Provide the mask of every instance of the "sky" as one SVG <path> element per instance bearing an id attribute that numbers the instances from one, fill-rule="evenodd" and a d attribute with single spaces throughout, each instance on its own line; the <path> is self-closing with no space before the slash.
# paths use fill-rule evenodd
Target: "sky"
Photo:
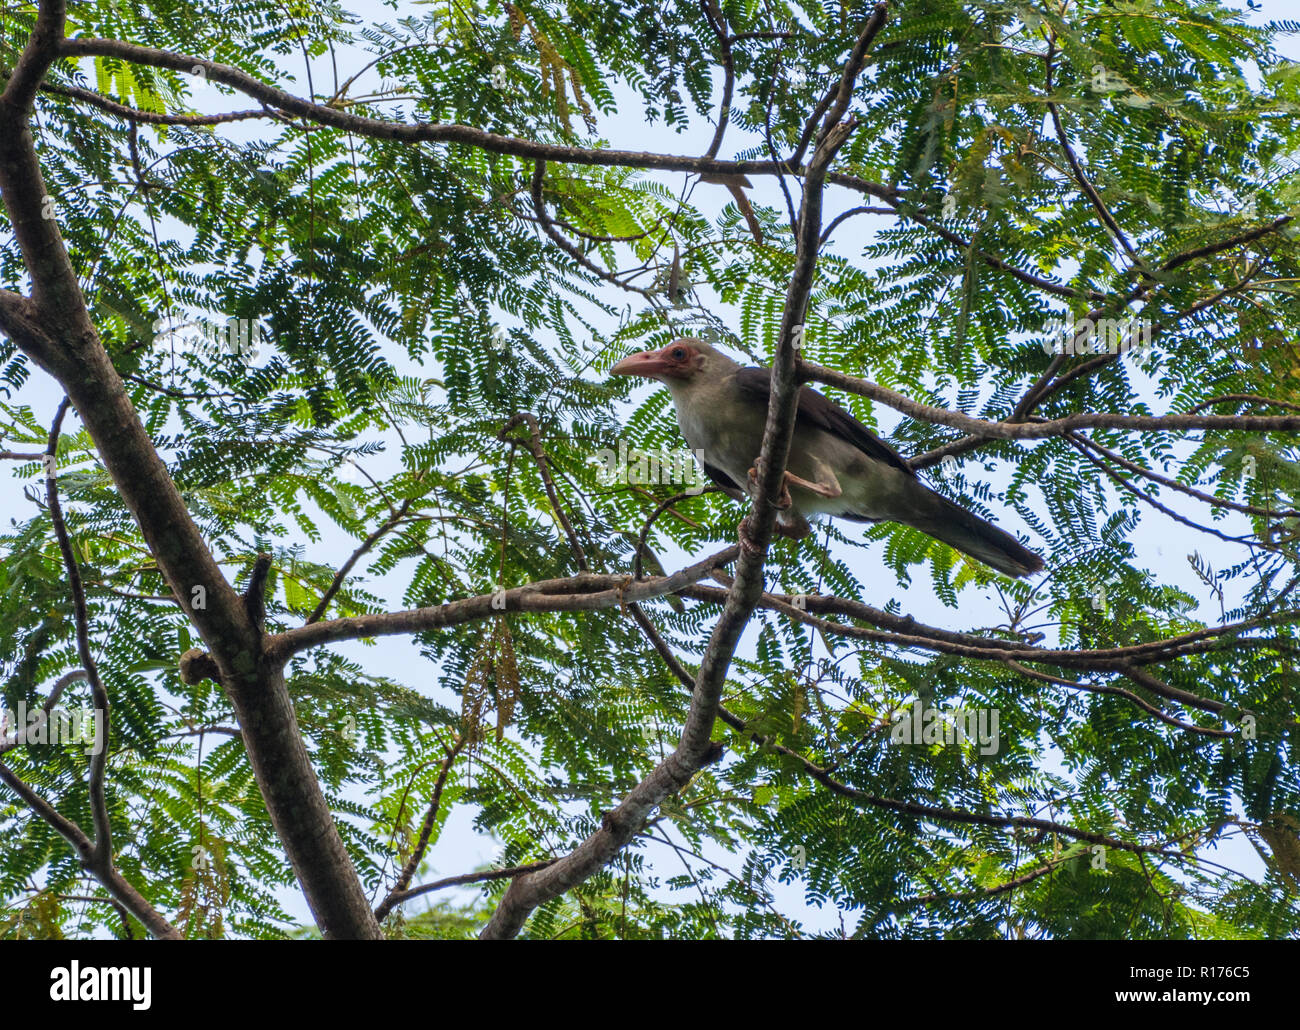
<path id="1" fill-rule="evenodd" d="M 899 584 L 882 560 L 883 543 L 867 549 L 846 549 L 843 554 L 861 580 L 880 592 L 863 599 L 880 608 L 896 597 L 917 620 L 940 626 L 994 625 L 1005 620 L 995 595 L 963 594 L 960 612 L 948 608 L 934 595 L 923 571 L 909 584 Z M 1198 616 L 1212 623 L 1219 621 L 1218 605 L 1190 568 L 1185 555 L 1197 550 L 1219 566 L 1228 562 L 1221 542 L 1147 511 L 1132 538 L 1141 563 L 1158 582 L 1179 585 L 1205 602 Z M 599 116 L 599 132 L 613 147 L 684 154 L 703 154 L 713 133 L 712 124 L 695 118 L 684 133 L 643 121 L 637 96 L 620 84 L 613 85 L 621 113 L 615 117 Z M 406 638 L 387 638 L 379 648 L 352 642 L 339 648 L 376 674 L 390 676 L 456 708 L 459 698 L 437 687 L 438 670 L 420 657 L 418 647 Z M 472 810 L 457 808 L 429 853 L 425 880 L 463 873 L 500 860 L 500 845 L 472 829 Z M 808 904 L 798 881 L 789 885 L 770 882 L 778 910 L 815 928 L 838 927 L 839 913 Z M 830 250 L 860 263 L 863 248 L 872 243 L 876 230 L 892 225 L 891 218 L 860 216 L 845 223 L 836 233 Z M 62 394 L 39 369 L 15 399 L 31 405 L 41 421 L 47 421 Z M 321 520 L 325 538 L 308 548 L 306 559 L 337 565 L 357 544 Z M 1213 859 L 1254 877 L 1263 871 L 1257 854 L 1240 836 L 1214 853 Z M 428 10 L 404 1 L 396 5 L 352 2 L 347 8 L 366 20 L 391 21 Z M 11 490 L 0 490 L 0 518 L 28 518 L 33 510 L 16 479 Z M 967 479 L 982 479 L 997 489 L 1007 484 L 1007 468 L 968 459 L 961 468 Z M 700 184 L 692 197 L 707 215 L 717 216 L 732 198 L 724 188 Z M 404 568 L 386 577 L 366 579 L 367 588 L 391 598 L 391 607 L 400 609 Z M 774 179 L 756 177 L 750 195 L 753 203 L 785 207 Z M 664 876 L 680 873 L 680 859 L 663 844 L 648 844 L 647 853 Z M 861 202 L 860 195 L 832 188 L 828 194 L 824 223 Z M 196 107 L 207 112 L 246 106 L 212 88 L 196 94 Z M 371 59 L 367 52 L 344 49 L 338 53 L 338 76 L 344 79 Z M 398 469 L 398 450 L 390 445 L 385 453 L 365 462 L 366 469 L 377 476 Z M 1204 519 L 1204 507 L 1181 496 L 1165 494 L 1161 501 L 1183 514 Z M 723 148 L 724 158 L 758 142 L 732 125 Z M 310 917 L 297 889 L 281 892 L 282 902 L 291 914 L 305 921 Z M 439 374 L 436 366 L 415 367 L 394 349 L 387 351 L 402 372 L 415 371 L 426 377 Z M 738 331 L 738 312 L 726 308 L 713 296 L 699 298 Z M 318 92 L 333 87 L 333 75 L 326 57 L 313 70 Z M 301 55 L 277 59 L 297 83 L 305 83 Z M 881 431 L 887 436 L 900 419 L 890 408 L 874 407 Z M 999 525 L 1032 537 L 1010 508 L 999 510 Z M 235 139 L 258 135 L 260 122 L 222 127 Z M 707 856 L 739 872 L 743 856 L 730 856 L 715 848 Z M 669 571 L 685 563 L 689 557 L 665 546 L 662 556 Z M 738 653 L 750 655 L 759 623 L 754 620 L 745 633 Z M 1225 532 L 1250 531 L 1245 522 L 1234 517 L 1219 525 Z M 598 291 L 621 308 L 627 299 L 612 286 Z M 686 177 L 665 174 L 654 176 L 679 190 Z M 1283 42 L 1283 52 L 1300 58 L 1300 47 L 1294 39 Z M 358 86 L 379 85 L 379 77 L 371 70 Z M 649 383 L 633 392 L 635 402 L 657 387 Z M 183 229 L 162 223 L 159 231 L 183 236 Z M 1164 409 L 1153 389 L 1148 397 L 1155 411 Z M 1060 770 L 1060 757 L 1048 754 L 1046 764 Z M 1254 18 L 1261 21 L 1276 4 L 1267 4 Z M 13 475 L 13 469 L 0 466 L 0 476 Z M 871 379 L 871 369 L 855 370 Z M 406 907 L 413 913 L 420 903 Z"/>

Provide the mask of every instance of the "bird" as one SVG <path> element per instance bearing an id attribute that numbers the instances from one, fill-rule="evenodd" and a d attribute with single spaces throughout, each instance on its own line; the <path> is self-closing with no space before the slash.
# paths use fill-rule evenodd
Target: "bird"
<path id="1" fill-rule="evenodd" d="M 926 486 L 903 458 L 840 405 L 806 385 L 800 389 L 795 426 L 780 496 L 776 532 L 800 540 L 812 530 L 808 518 L 825 515 L 861 522 L 890 521 L 908 525 L 1011 577 L 1024 577 L 1043 570 L 1043 560 L 1011 535 Z M 733 499 L 752 499 L 759 485 L 757 465 L 767 416 L 772 370 L 768 367 L 745 367 L 704 341 L 680 337 L 661 349 L 638 352 L 622 359 L 609 370 L 612 375 L 645 377 L 662 383 L 671 394 L 681 435 L 701 460 L 704 473 Z M 757 549 L 748 535 L 747 521 L 741 524 L 741 548 L 751 553 Z"/>

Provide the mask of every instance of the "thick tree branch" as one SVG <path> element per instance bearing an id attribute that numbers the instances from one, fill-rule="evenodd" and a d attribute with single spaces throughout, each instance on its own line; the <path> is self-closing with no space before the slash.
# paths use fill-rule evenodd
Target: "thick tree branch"
<path id="1" fill-rule="evenodd" d="M 604 866 L 638 833 L 650 812 L 667 794 L 684 786 L 699 769 L 721 755 L 711 739 L 723 684 L 738 640 L 762 592 L 764 559 L 778 511 L 773 502 L 781 487 L 792 435 L 799 384 L 794 331 L 803 324 L 814 276 L 821 229 L 822 196 L 828 165 L 853 128 L 853 122 L 831 121 L 828 115 L 805 179 L 795 266 L 787 294 L 779 342 L 773 368 L 771 397 L 758 465 L 760 478 L 751 512 L 742 528 L 742 537 L 750 546 L 741 549 L 736 576 L 701 662 L 683 732 L 677 748 L 605 816 L 602 827 L 568 855 L 546 869 L 514 879 L 480 936 L 486 940 L 515 937 L 534 908 L 574 887 Z M 867 47 L 886 18 L 886 4 L 877 4 L 856 46 L 840 90 L 845 102 L 832 109 L 842 116 Z"/>
<path id="2" fill-rule="evenodd" d="M 175 595 L 208 646 L 236 712 L 255 776 L 289 859 L 324 935 L 379 938 L 380 931 L 323 795 L 301 735 L 280 667 L 266 665 L 261 656 L 261 634 L 219 569 L 139 417 L 93 325 L 55 218 L 44 217 L 48 195 L 26 115 L 30 98 L 52 57 L 49 35 L 62 33 L 62 3 L 44 0 L 36 31 L 0 105 L 0 191 L 33 286 L 32 303 L 40 335 L 24 332 L 23 309 L 6 297 L 4 331 L 12 331 L 15 311 L 19 314 L 15 343 L 63 385 Z"/>
<path id="3" fill-rule="evenodd" d="M 714 569 L 735 560 L 740 549 L 734 545 L 672 575 L 635 581 L 629 576 L 588 574 L 539 582 L 434 606 L 406 611 L 357 616 L 317 622 L 266 638 L 266 660 L 278 664 L 306 649 L 340 641 L 391 635 L 419 633 L 497 616 L 505 612 L 567 612 L 599 610 L 674 593 L 708 575 Z"/>
<path id="4" fill-rule="evenodd" d="M 0 96 L 0 125 L 13 119 L 25 119 L 27 110 L 31 104 L 36 91 L 49 68 L 60 56 L 60 44 L 63 38 L 66 13 L 66 0 L 40 0 L 34 28 L 4 91 Z"/>

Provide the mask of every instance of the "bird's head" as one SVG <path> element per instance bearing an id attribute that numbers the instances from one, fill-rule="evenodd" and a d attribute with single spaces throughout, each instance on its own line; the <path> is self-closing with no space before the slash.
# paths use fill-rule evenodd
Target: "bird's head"
<path id="1" fill-rule="evenodd" d="M 703 341 L 689 338 L 679 338 L 660 350 L 637 352 L 623 359 L 611 368 L 610 374 L 640 376 L 655 379 L 670 386 L 717 378 L 736 363 Z"/>

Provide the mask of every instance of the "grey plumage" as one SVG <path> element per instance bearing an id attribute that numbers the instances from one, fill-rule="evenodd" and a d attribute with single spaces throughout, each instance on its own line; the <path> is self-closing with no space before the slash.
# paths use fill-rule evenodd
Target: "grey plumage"
<path id="1" fill-rule="evenodd" d="M 779 529 L 798 538 L 808 531 L 806 517 L 824 514 L 859 521 L 894 521 L 909 525 L 1010 576 L 1024 576 L 1042 570 L 1042 560 L 1009 534 L 926 487 L 898 454 L 840 406 L 809 387 L 802 387 L 787 469 L 787 483 L 791 507 L 781 514 Z M 679 339 L 660 351 L 632 355 L 614 367 L 613 373 L 642 375 L 659 380 L 668 388 L 676 410 L 679 427 L 689 447 L 703 453 L 706 473 L 735 499 L 748 499 L 751 470 L 760 450 L 769 399 L 771 369 L 742 366 L 701 340 Z"/>

